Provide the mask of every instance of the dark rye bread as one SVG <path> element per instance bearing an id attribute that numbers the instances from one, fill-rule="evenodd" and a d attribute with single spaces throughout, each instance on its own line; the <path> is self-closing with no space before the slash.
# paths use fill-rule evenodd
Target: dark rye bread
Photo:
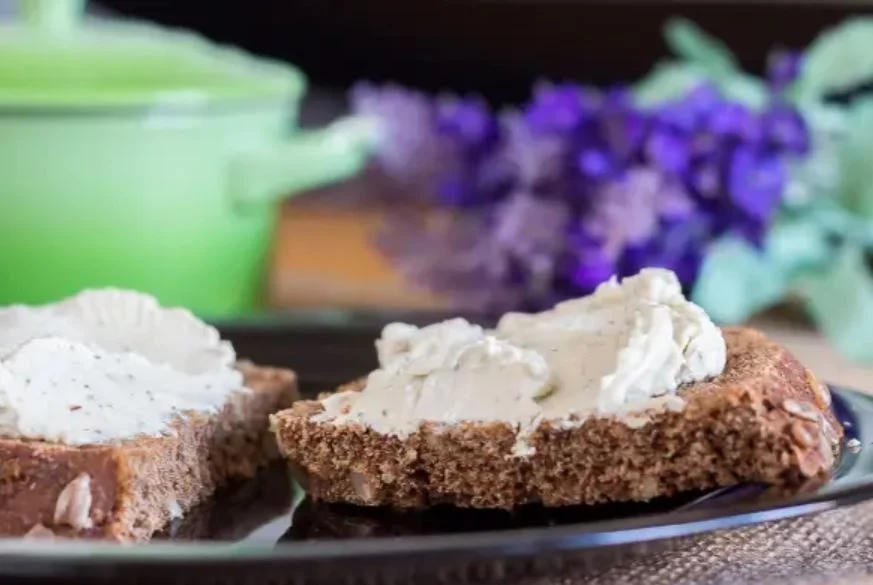
<path id="1" fill-rule="evenodd" d="M 239 366 L 252 393 L 235 395 L 218 415 L 210 416 L 189 416 L 179 421 L 174 436 L 140 437 L 115 444 L 75 446 L 34 441 L 0 439 L 0 536 L 28 535 L 111 539 L 121 541 L 145 541 L 166 525 L 173 515 L 185 513 L 230 479 L 252 477 L 259 467 L 278 456 L 274 441 L 268 429 L 268 415 L 290 406 L 297 397 L 296 377 L 291 371 L 256 366 L 242 361 Z M 71 487 L 63 497 L 64 489 L 83 474 L 89 475 L 91 500 L 90 509 L 83 512 L 93 525 L 86 529 L 74 518 L 82 516 L 82 497 Z"/>
<path id="2" fill-rule="evenodd" d="M 429 423 L 403 440 L 354 424 L 313 423 L 311 416 L 323 409 L 318 401 L 304 401 L 270 418 L 280 449 L 315 500 L 410 508 L 446 503 L 466 507 L 508 508 L 534 502 L 555 506 L 627 500 L 646 500 L 687 490 L 702 489 L 748 481 L 782 485 L 795 485 L 828 477 L 832 470 L 842 430 L 829 409 L 830 392 L 786 350 L 752 329 L 735 328 L 724 331 L 728 352 L 726 370 L 712 381 L 688 385 L 680 391 L 687 404 L 681 411 L 651 410 L 649 423 L 635 429 L 613 418 L 590 417 L 575 429 L 560 429 L 544 423 L 530 439 L 536 453 L 524 459 L 510 456 L 515 439 L 513 430 L 505 423 L 467 423 L 444 427 Z M 361 389 L 361 381 L 340 389 Z"/>

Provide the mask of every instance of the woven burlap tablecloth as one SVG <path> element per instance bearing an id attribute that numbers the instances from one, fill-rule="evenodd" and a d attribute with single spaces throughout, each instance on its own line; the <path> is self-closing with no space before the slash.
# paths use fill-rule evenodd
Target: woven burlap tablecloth
<path id="1" fill-rule="evenodd" d="M 608 569 L 601 574 L 582 577 L 544 578 L 523 585 L 602 585 L 620 583 L 651 585 L 723 585 L 746 584 L 777 585 L 788 584 L 811 585 L 873 585 L 873 503 L 866 503 L 805 518 L 766 524 L 703 536 L 670 553 L 650 556 Z"/>

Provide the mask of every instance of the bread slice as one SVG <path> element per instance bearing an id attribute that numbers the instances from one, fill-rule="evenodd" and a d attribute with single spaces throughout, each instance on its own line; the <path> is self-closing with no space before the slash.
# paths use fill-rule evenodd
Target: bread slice
<path id="1" fill-rule="evenodd" d="M 268 429 L 268 415 L 291 405 L 297 394 L 296 378 L 292 371 L 255 366 L 247 361 L 238 365 L 251 392 L 234 394 L 219 414 L 211 416 L 192 415 L 179 420 L 173 436 L 140 437 L 115 444 L 75 446 L 35 441 L 0 439 L 0 536 L 52 536 L 111 539 L 121 541 L 145 541 L 174 518 L 185 513 L 230 479 L 252 477 L 259 467 L 279 455 Z"/>
<path id="2" fill-rule="evenodd" d="M 687 490 L 703 489 L 749 481 L 783 485 L 807 484 L 810 479 L 827 479 L 834 465 L 843 431 L 830 411 L 830 392 L 786 350 L 750 328 L 724 329 L 728 355 L 725 371 L 713 381 L 691 384 L 679 390 L 686 403 L 681 410 L 658 409 L 647 412 L 648 421 L 633 427 L 610 417 L 591 417 L 575 428 L 566 429 L 543 423 L 529 440 L 536 452 L 527 458 L 511 457 L 515 434 L 508 424 L 471 422 L 444 427 L 428 423 L 404 439 L 379 433 L 356 423 L 339 425 L 311 420 L 322 408 L 318 401 L 304 401 L 270 418 L 280 449 L 315 500 L 413 509 L 443 503 L 464 507 L 507 508 L 535 502 L 553 506 L 650 499 Z M 361 389 L 362 381 L 340 389 Z"/>

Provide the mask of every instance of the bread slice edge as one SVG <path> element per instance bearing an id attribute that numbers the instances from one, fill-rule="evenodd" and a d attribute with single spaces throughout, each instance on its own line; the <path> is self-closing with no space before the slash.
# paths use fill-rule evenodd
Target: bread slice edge
<path id="1" fill-rule="evenodd" d="M 724 329 L 729 354 L 725 371 L 714 380 L 688 385 L 680 393 L 686 404 L 681 410 L 657 409 L 645 413 L 646 423 L 632 427 L 612 417 L 591 417 L 572 429 L 545 423 L 530 438 L 535 452 L 525 459 L 511 456 L 516 432 L 506 423 L 465 423 L 449 426 L 427 423 L 406 438 L 382 434 L 361 425 L 312 421 L 312 416 L 323 409 L 318 401 L 302 401 L 270 418 L 279 449 L 313 500 L 415 509 L 440 504 L 487 508 L 510 508 L 529 503 L 557 506 L 633 500 L 644 501 L 689 490 L 705 489 L 750 481 L 787 486 L 826 480 L 835 465 L 842 429 L 831 412 L 829 390 L 787 350 L 748 327 Z M 361 381 L 344 386 L 339 390 L 360 389 Z"/>
<path id="2" fill-rule="evenodd" d="M 129 542 L 144 541 L 209 497 L 216 489 L 234 479 L 252 477 L 260 467 L 279 456 L 268 426 L 268 415 L 291 406 L 299 397 L 296 375 L 290 370 L 260 366 L 242 360 L 238 365 L 249 391 L 233 392 L 221 411 L 213 416 L 188 414 L 175 425 L 174 434 L 156 437 L 142 436 L 112 444 L 76 446 L 36 441 L 0 439 L 0 536 L 95 538 Z"/>

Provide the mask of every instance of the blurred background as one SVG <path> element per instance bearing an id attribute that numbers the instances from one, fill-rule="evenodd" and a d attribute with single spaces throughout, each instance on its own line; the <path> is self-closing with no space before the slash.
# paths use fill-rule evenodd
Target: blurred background
<path id="1" fill-rule="evenodd" d="M 873 359 L 873 282 L 869 274 L 873 203 L 867 155 L 873 155 L 873 126 L 866 102 L 873 76 L 873 5 L 863 2 L 662 2 L 653 0 L 630 2 L 501 0 L 408 2 L 124 0 L 2 0 L 0 14 L 8 24 L 0 47 L 0 138 L 0 297 L 1 302 L 47 302 L 88 286 L 136 287 L 226 324 L 266 313 L 268 322 L 322 310 L 383 311 L 459 311 L 486 316 L 510 309 L 539 310 L 563 298 L 585 294 L 605 278 L 655 264 L 677 271 L 689 295 L 722 323 L 754 322 L 822 365 L 830 379 L 864 385 Z"/>
<path id="2" fill-rule="evenodd" d="M 315 86 L 342 92 L 359 79 L 399 82 L 429 91 L 476 92 L 496 103 L 521 102 L 529 97 L 531 83 L 538 78 L 567 79 L 602 85 L 636 80 L 647 73 L 655 61 L 669 53 L 661 31 L 666 18 L 684 15 L 726 43 L 749 71 L 763 73 L 766 55 L 774 46 L 805 47 L 825 28 L 838 23 L 847 16 L 871 10 L 865 2 L 707 1 L 672 2 L 652 0 L 611 2 L 592 0 L 506 0 L 405 2 L 401 0 L 379 0 L 371 2 L 346 2 L 337 0 L 278 2 L 263 0 L 246 3 L 231 0 L 207 5 L 195 0 L 104 0 L 101 4 L 124 14 L 200 31 L 216 41 L 241 46 L 257 53 L 293 62 L 306 71 Z"/>
<path id="3" fill-rule="evenodd" d="M 670 51 L 663 34 L 664 22 L 678 15 L 689 18 L 730 47 L 745 70 L 763 76 L 769 52 L 775 47 L 805 48 L 824 30 L 854 15 L 869 13 L 873 8 L 864 2 L 707 1 L 667 2 L 644 0 L 635 2 L 494 0 L 412 3 L 396 0 L 357 3 L 337 1 L 256 2 L 248 4 L 230 1 L 208 6 L 196 1 L 104 0 L 100 7 L 122 15 L 197 31 L 216 41 L 299 65 L 312 82 L 300 112 L 302 126 L 320 126 L 342 115 L 348 109 L 347 91 L 359 80 L 397 83 L 431 93 L 478 94 L 495 107 L 526 102 L 536 80 L 574 81 L 603 87 L 631 83 L 645 76 Z M 367 241 L 381 219 L 369 193 L 385 186 L 368 182 L 366 177 L 342 186 L 323 189 L 314 197 L 295 197 L 296 212 L 285 212 L 275 259 L 277 270 L 270 291 L 272 304 L 281 306 L 337 304 L 352 306 L 440 306 L 446 303 L 408 284 Z M 293 245 L 291 235 L 297 243 L 305 233 L 311 245 Z M 309 249 L 324 250 L 316 258 Z M 321 230 L 326 221 L 331 230 Z"/>

